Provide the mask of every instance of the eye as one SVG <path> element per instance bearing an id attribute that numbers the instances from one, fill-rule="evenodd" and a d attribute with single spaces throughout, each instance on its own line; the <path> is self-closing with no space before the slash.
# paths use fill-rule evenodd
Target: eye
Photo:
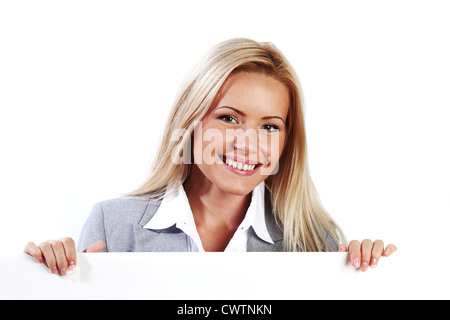
<path id="1" fill-rule="evenodd" d="M 226 122 L 231 123 L 237 123 L 237 121 L 233 116 L 227 115 L 223 115 L 225 116 L 219 116 L 218 119 L 220 119 Z"/>
<path id="2" fill-rule="evenodd" d="M 267 124 L 265 125 L 262 126 L 262 127 L 269 132 L 275 132 L 279 131 L 279 127 L 275 125 Z"/>

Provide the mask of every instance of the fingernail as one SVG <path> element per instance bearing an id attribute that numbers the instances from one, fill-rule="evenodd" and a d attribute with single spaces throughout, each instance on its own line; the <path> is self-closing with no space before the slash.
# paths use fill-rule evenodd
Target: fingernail
<path id="1" fill-rule="evenodd" d="M 368 266 L 367 262 L 363 262 L 361 265 L 361 269 L 360 270 L 364 272 L 367 271 L 368 267 Z"/>
<path id="2" fill-rule="evenodd" d="M 370 267 L 375 268 L 377 265 L 377 260 L 376 258 L 372 258 L 370 263 Z"/>
<path id="3" fill-rule="evenodd" d="M 54 274 L 58 274 L 58 269 L 55 267 L 52 268 L 52 273 Z"/>
<path id="4" fill-rule="evenodd" d="M 360 266 L 360 263 L 358 258 L 355 258 L 353 261 L 353 265 L 357 270 Z"/>
<path id="5" fill-rule="evenodd" d="M 392 253 L 390 248 L 388 248 L 386 249 L 384 254 L 387 256 L 388 256 Z"/>
<path id="6" fill-rule="evenodd" d="M 66 268 L 62 268 L 60 271 L 61 275 L 64 276 L 67 274 L 67 269 Z"/>
<path id="7" fill-rule="evenodd" d="M 39 259 L 39 263 L 41 263 L 41 264 L 45 262 L 45 261 L 42 257 L 40 258 Z"/>
<path id="8" fill-rule="evenodd" d="M 69 264 L 68 270 L 72 271 L 73 270 L 77 267 L 76 266 L 74 262 L 75 261 L 71 261 Z"/>

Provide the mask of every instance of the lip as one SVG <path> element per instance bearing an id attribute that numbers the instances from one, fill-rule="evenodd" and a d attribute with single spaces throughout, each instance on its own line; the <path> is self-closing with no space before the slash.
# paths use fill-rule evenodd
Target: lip
<path id="1" fill-rule="evenodd" d="M 262 164 L 256 161 L 247 160 L 237 157 L 221 156 L 219 158 L 222 163 L 223 166 L 230 171 L 241 176 L 250 176 L 256 173 L 262 165 Z M 234 161 L 243 163 L 245 164 L 256 165 L 254 169 L 250 171 L 246 170 L 240 170 L 236 168 L 230 166 L 223 162 L 223 160 L 225 157 Z"/>

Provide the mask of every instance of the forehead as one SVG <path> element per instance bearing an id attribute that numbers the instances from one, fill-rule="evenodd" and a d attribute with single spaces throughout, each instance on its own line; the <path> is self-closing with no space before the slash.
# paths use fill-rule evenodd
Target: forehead
<path id="1" fill-rule="evenodd" d="M 239 72 L 230 76 L 225 82 L 217 94 L 212 110 L 222 106 L 228 106 L 239 109 L 245 113 L 254 114 L 265 116 L 269 115 L 274 116 L 279 116 L 286 120 L 288 112 L 290 101 L 288 88 L 284 84 L 270 76 L 258 73 Z"/>

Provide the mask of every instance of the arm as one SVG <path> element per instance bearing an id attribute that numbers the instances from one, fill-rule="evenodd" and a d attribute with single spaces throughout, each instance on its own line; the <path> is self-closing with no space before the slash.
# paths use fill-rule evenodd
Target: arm
<path id="1" fill-rule="evenodd" d="M 106 241 L 106 237 L 104 223 L 104 214 L 101 202 L 94 205 L 89 216 L 82 229 L 78 243 L 78 252 L 85 252 L 91 244 L 102 241 L 105 245 L 102 249 L 102 251 L 107 251 Z"/>

